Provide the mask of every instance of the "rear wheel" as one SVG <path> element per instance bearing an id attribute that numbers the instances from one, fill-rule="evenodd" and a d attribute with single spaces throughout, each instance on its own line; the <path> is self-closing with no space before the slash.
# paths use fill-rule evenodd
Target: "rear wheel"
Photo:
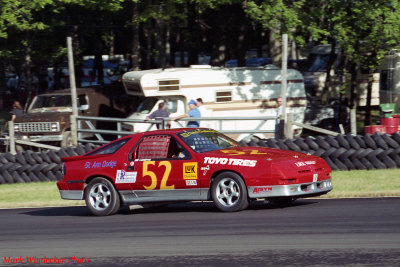
<path id="1" fill-rule="evenodd" d="M 242 178 L 238 174 L 231 172 L 225 172 L 218 175 L 212 185 L 211 190 L 211 196 L 213 201 L 218 208 L 222 211 L 231 212 L 243 210 L 247 207 L 249 203 L 248 199 L 247 188 Z"/>
<path id="2" fill-rule="evenodd" d="M 112 183 L 106 179 L 102 178 L 96 178 L 91 181 L 85 190 L 85 200 L 86 204 L 89 209 L 94 215 L 103 216 L 111 215 L 115 213 L 119 210 L 120 206 L 120 199 L 118 193 Z"/>

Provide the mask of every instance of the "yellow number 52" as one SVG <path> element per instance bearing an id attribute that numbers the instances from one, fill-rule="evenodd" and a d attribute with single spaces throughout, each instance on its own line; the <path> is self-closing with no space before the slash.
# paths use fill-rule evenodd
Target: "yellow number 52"
<path id="1" fill-rule="evenodd" d="M 157 179 L 156 175 L 153 171 L 149 171 L 148 168 L 149 165 L 155 165 L 155 161 L 147 161 L 143 162 L 143 177 L 148 176 L 150 176 L 151 180 L 151 184 L 148 186 L 143 185 L 146 190 L 154 190 L 157 186 Z M 171 163 L 167 161 L 163 161 L 159 162 L 158 167 L 163 166 L 165 166 L 165 171 L 162 178 L 160 186 L 160 189 L 175 189 L 174 185 L 167 186 L 167 181 L 169 177 L 171 170 Z"/>

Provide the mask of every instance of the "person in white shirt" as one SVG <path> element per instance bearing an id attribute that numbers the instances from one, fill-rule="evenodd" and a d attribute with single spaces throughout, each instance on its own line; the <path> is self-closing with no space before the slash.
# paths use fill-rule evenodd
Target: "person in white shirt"
<path id="1" fill-rule="evenodd" d="M 210 117 L 210 113 L 208 109 L 203 105 L 203 102 L 202 98 L 197 98 L 196 101 L 197 108 L 198 108 L 201 114 L 201 117 Z M 200 121 L 200 127 L 204 127 L 209 128 L 210 126 L 210 121 L 207 121 L 204 120 Z"/>

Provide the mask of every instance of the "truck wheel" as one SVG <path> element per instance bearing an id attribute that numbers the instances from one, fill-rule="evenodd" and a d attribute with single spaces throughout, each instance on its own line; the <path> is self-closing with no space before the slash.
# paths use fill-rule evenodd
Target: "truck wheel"
<path id="1" fill-rule="evenodd" d="M 61 147 L 66 148 L 64 147 L 69 147 L 73 145 L 72 139 L 72 135 L 70 131 L 65 131 L 62 135 Z"/>
<path id="2" fill-rule="evenodd" d="M 225 172 L 218 175 L 212 185 L 211 190 L 211 196 L 213 201 L 218 208 L 222 211 L 230 212 L 239 211 L 245 209 L 249 205 L 247 190 L 246 186 L 242 178 L 238 174 L 231 172 Z"/>
<path id="3" fill-rule="evenodd" d="M 119 210 L 120 204 L 120 200 L 119 195 L 112 183 L 106 179 L 102 178 L 94 178 L 85 189 L 85 200 L 86 204 L 89 209 L 94 215 L 101 216 L 106 216 L 111 215 L 115 213 Z"/>

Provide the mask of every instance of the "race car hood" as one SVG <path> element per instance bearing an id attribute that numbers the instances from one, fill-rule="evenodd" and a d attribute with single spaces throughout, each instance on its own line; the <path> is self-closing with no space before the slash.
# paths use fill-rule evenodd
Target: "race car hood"
<path id="1" fill-rule="evenodd" d="M 283 150 L 271 148 L 255 147 L 239 147 L 237 148 L 225 149 L 212 152 L 212 156 L 216 157 L 235 158 L 242 158 L 248 160 L 257 160 L 257 167 L 261 163 L 263 166 L 268 165 L 272 167 L 275 167 L 286 172 L 295 171 L 296 173 L 299 171 L 305 171 L 311 168 L 322 168 L 330 171 L 329 165 L 321 158 L 316 156 L 293 151 Z"/>

